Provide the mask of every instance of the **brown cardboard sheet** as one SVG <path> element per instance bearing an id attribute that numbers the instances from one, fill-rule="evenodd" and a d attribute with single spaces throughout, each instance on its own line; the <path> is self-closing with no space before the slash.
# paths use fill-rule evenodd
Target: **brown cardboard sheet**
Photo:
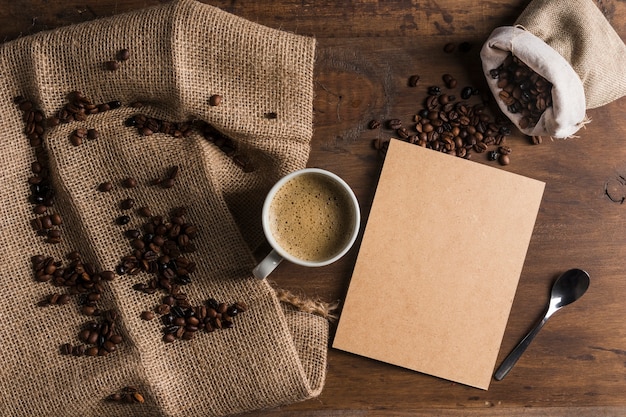
<path id="1" fill-rule="evenodd" d="M 383 167 L 333 344 L 335 348 L 478 388 L 488 389 L 543 194 L 545 183 L 493 167 L 444 154 L 392 139 Z"/>

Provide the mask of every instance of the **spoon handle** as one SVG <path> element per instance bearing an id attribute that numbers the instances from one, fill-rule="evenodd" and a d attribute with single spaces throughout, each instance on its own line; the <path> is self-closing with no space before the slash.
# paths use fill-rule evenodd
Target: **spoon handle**
<path id="1" fill-rule="evenodd" d="M 494 378 L 499 381 L 503 379 L 510 371 L 516 363 L 549 318 L 550 317 L 546 314 L 537 324 L 518 344 L 511 352 L 502 363 L 494 375 Z"/>

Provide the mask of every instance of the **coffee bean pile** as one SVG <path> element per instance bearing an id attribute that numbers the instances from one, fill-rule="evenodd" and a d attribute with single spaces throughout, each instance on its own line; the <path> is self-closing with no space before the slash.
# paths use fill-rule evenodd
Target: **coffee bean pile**
<path id="1" fill-rule="evenodd" d="M 63 344 L 60 349 L 62 355 L 73 355 L 79 357 L 84 355 L 89 356 L 105 356 L 116 351 L 118 346 L 123 340 L 122 336 L 116 332 L 116 327 L 117 313 L 113 310 L 107 310 L 102 313 L 102 321 L 97 321 L 93 320 L 86 323 L 78 335 L 79 340 L 84 343 L 75 345 L 68 343 Z"/>
<path id="2" fill-rule="evenodd" d="M 74 91 L 67 95 L 67 102 L 64 106 L 57 114 L 56 118 L 51 118 L 56 124 L 61 123 L 68 123 L 74 121 L 85 121 L 89 115 L 107 111 L 121 107 L 122 103 L 118 100 L 114 100 L 106 103 L 96 104 L 92 103 L 81 91 Z"/>
<path id="3" fill-rule="evenodd" d="M 21 96 L 14 98 L 14 102 L 22 112 L 22 118 L 25 124 L 24 132 L 27 136 L 35 154 L 35 160 L 31 164 L 32 176 L 27 179 L 30 189 L 29 201 L 33 206 L 33 212 L 40 217 L 33 219 L 32 224 L 33 228 L 40 236 L 44 236 L 46 242 L 55 244 L 60 242 L 62 233 L 59 227 L 62 222 L 61 216 L 57 213 L 52 213 L 55 193 L 51 182 L 48 157 L 42 139 L 49 122 L 45 118 L 43 113 L 32 101 Z M 56 122 L 52 121 L 52 125 Z"/>
<path id="4" fill-rule="evenodd" d="M 143 136 L 149 136 L 155 133 L 161 133 L 176 137 L 187 137 L 192 134 L 194 129 L 198 130 L 204 137 L 215 145 L 246 173 L 254 171 L 254 167 L 249 159 L 240 153 L 237 149 L 235 142 L 230 138 L 220 132 L 212 125 L 204 121 L 170 122 L 155 118 L 142 114 L 137 114 L 126 119 L 125 124 L 128 127 L 136 127 L 139 134 Z M 274 113 L 269 113 L 264 117 L 269 118 L 275 118 L 278 116 Z"/>
<path id="5" fill-rule="evenodd" d="M 111 394 L 105 399 L 112 402 L 132 404 L 133 403 L 144 403 L 144 397 L 140 392 L 138 388 L 132 386 L 128 386 L 123 388 L 118 392 Z"/>
<path id="6" fill-rule="evenodd" d="M 68 304 L 73 296 L 76 297 L 80 311 L 84 315 L 94 317 L 100 317 L 101 322 L 93 321 L 88 322 L 78 335 L 79 340 L 85 343 L 76 345 L 66 343 L 61 346 L 61 354 L 80 356 L 85 354 L 91 356 L 105 356 L 116 350 L 116 346 L 124 340 L 115 330 L 116 312 L 112 310 L 103 311 L 98 307 L 98 303 L 106 289 L 104 283 L 115 279 L 115 273 L 111 271 L 96 271 L 92 263 L 82 262 L 80 253 L 74 251 L 66 255 L 70 263 L 64 266 L 62 261 L 42 255 L 36 255 L 31 258 L 35 281 L 48 282 L 57 287 L 64 287 L 68 290 L 63 293 L 55 292 L 38 302 L 38 306 L 43 307 Z"/>
<path id="7" fill-rule="evenodd" d="M 147 283 L 140 283 L 133 286 L 136 290 L 148 293 L 154 293 L 159 289 L 170 292 L 176 287 L 191 283 L 190 275 L 196 270 L 196 264 L 188 259 L 183 255 L 197 251 L 193 241 L 197 233 L 197 227 L 185 221 L 186 208 L 182 207 L 173 210 L 168 222 L 161 216 L 153 216 L 138 229 L 125 230 L 124 234 L 129 240 L 134 252 L 123 257 L 115 271 L 120 275 L 135 275 L 144 272 L 154 275 Z M 142 211 L 150 210 L 145 207 Z"/>
<path id="8" fill-rule="evenodd" d="M 140 135 L 145 136 L 150 136 L 156 133 L 161 133 L 175 137 L 187 137 L 192 133 L 193 123 L 191 122 L 170 122 L 142 114 L 137 114 L 126 119 L 125 124 L 128 127 L 135 127 Z"/>
<path id="9" fill-rule="evenodd" d="M 500 66 L 494 69 L 490 70 L 490 76 L 497 80 L 497 87 L 501 89 L 498 95 L 499 99 L 506 105 L 509 112 L 515 114 L 520 114 L 521 117 L 518 123 L 521 129 L 531 128 L 535 126 L 546 109 L 552 106 L 552 84 L 547 80 L 535 72 L 517 57 L 510 53 Z"/>
<path id="10" fill-rule="evenodd" d="M 191 275 L 196 270 L 196 263 L 188 259 L 185 254 L 195 252 L 196 248 L 192 241 L 196 236 L 198 227 L 185 221 L 186 209 L 182 207 L 174 209 L 168 222 L 161 216 L 151 216 L 151 210 L 147 207 L 141 207 L 137 212 L 149 219 L 138 229 L 125 230 L 124 234 L 133 249 L 132 253 L 123 257 L 116 270 L 119 275 L 137 275 L 143 272 L 154 276 L 147 282 L 139 282 L 132 287 L 136 290 L 148 294 L 154 294 L 159 291 L 166 293 L 159 305 L 153 311 L 145 310 L 139 316 L 144 320 L 149 321 L 155 318 L 155 313 L 160 315 L 163 325 L 164 341 L 169 344 L 177 339 L 191 340 L 197 331 L 211 332 L 217 329 L 225 329 L 234 327 L 233 317 L 247 309 L 246 304 L 239 302 L 229 305 L 210 299 L 203 305 L 193 306 L 182 288 L 192 282 Z"/>
<path id="11" fill-rule="evenodd" d="M 386 128 L 392 130 L 400 139 L 419 146 L 469 159 L 472 153 L 485 153 L 492 146 L 502 147 L 505 137 L 511 133 L 510 128 L 507 123 L 494 121 L 486 111 L 483 103 L 472 104 L 466 100 L 481 93 L 471 86 L 464 87 L 461 91 L 462 101 L 458 101 L 455 95 L 446 93 L 440 86 L 434 85 L 427 88 L 427 95 L 422 108 L 414 117 L 412 126 L 407 126 L 399 119 L 391 119 L 386 122 Z M 452 89 L 458 85 L 456 80 L 451 74 L 443 74 L 442 79 L 447 89 Z M 389 142 L 378 138 L 373 143 L 374 147 L 384 156 L 387 150 Z M 504 158 L 498 153 L 497 159 L 503 166 L 510 162 L 510 150 Z M 385 126 L 381 121 L 373 120 L 367 125 L 371 129 L 377 129 Z"/>
<path id="12" fill-rule="evenodd" d="M 208 333 L 212 332 L 216 330 L 227 329 L 234 327 L 234 317 L 248 309 L 244 302 L 237 302 L 230 305 L 222 302 L 219 302 L 212 298 L 208 299 L 204 305 L 192 306 L 184 307 L 188 304 L 186 298 L 179 297 L 175 294 L 165 296 L 161 304 L 156 307 L 156 312 L 162 314 L 161 319 L 163 326 L 163 342 L 168 343 L 174 342 L 176 339 L 189 340 L 193 339 L 195 335 L 198 331 L 203 330 Z M 151 319 L 149 315 L 145 316 L 141 317 L 145 319 Z"/>

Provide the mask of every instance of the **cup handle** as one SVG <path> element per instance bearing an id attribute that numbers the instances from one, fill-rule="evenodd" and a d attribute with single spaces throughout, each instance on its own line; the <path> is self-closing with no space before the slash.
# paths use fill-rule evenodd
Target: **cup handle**
<path id="1" fill-rule="evenodd" d="M 264 279 L 278 266 L 283 259 L 274 249 L 252 270 L 254 276 L 260 279 Z"/>

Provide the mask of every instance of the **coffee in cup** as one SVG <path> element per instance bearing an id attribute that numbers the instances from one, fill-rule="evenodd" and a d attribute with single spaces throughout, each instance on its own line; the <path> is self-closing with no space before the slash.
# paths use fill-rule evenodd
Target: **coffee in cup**
<path id="1" fill-rule="evenodd" d="M 357 200 L 349 186 L 339 177 L 327 171 L 314 168 L 309 168 L 291 173 L 282 179 L 272 188 L 265 201 L 262 218 L 264 232 L 273 250 L 254 270 L 255 277 L 264 278 L 284 259 L 305 266 L 322 266 L 333 262 L 345 254 L 356 240 L 360 222 L 360 214 Z"/>

